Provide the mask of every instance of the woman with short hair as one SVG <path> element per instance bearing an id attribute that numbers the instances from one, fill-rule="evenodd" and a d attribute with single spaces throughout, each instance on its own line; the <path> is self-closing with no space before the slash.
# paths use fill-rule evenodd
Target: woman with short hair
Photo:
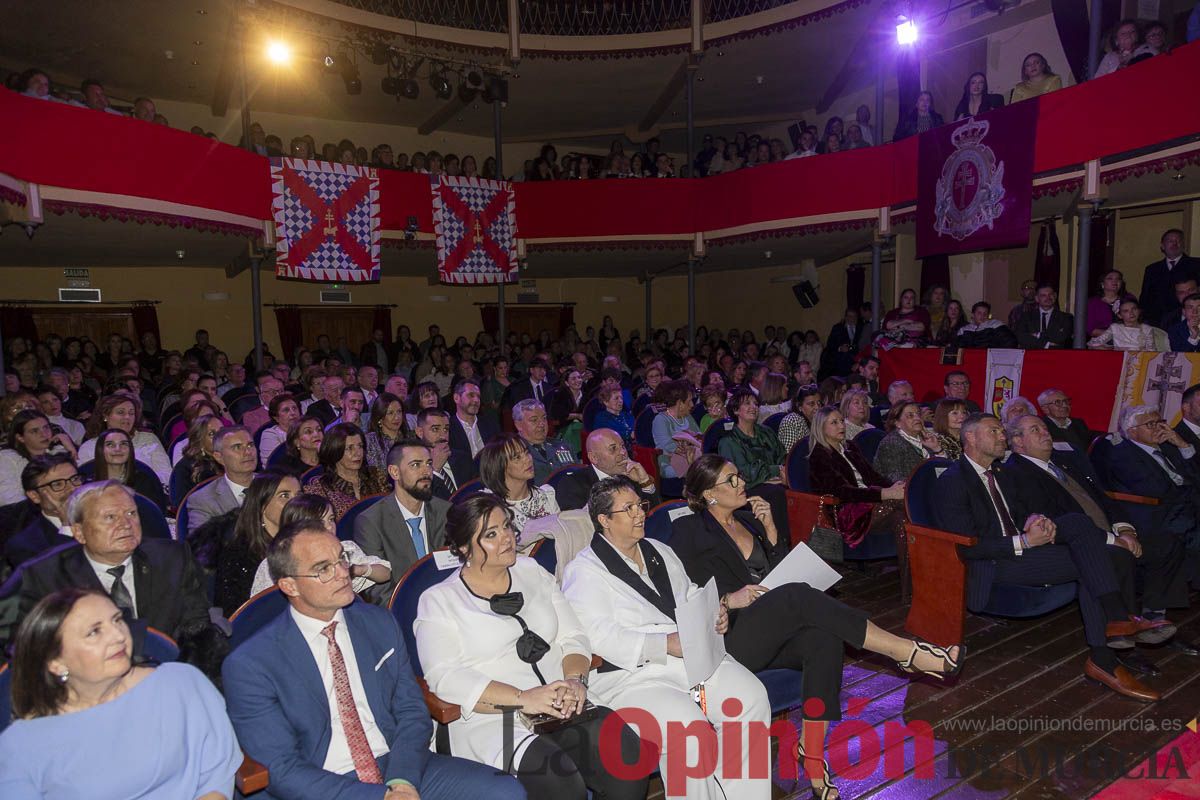
<path id="1" fill-rule="evenodd" d="M 781 421 L 777 434 L 781 445 L 786 453 L 791 451 L 792 447 L 797 443 L 809 435 L 811 421 L 815 412 L 821 405 L 821 393 L 818 387 L 814 385 L 800 386 L 791 402 L 790 412 Z"/>
<path id="2" fill-rule="evenodd" d="M 369 465 L 365 456 L 365 438 L 360 428 L 352 423 L 336 423 L 326 429 L 320 446 L 319 457 L 322 472 L 320 476 L 304 485 L 304 491 L 325 497 L 333 506 L 336 520 L 340 521 L 350 507 L 366 497 L 385 493 L 388 489 L 386 474 L 381 470 Z"/>
<path id="3" fill-rule="evenodd" d="M 268 406 L 268 412 L 273 424 L 265 428 L 259 436 L 259 449 L 260 467 L 268 468 L 270 456 L 280 447 L 286 445 L 288 429 L 301 415 L 299 404 L 294 395 L 285 391 L 273 397 Z"/>
<path id="4" fill-rule="evenodd" d="M 203 674 L 187 664 L 135 665 L 132 660 L 133 641 L 121 611 L 105 593 L 68 587 L 44 597 L 24 619 L 16 635 L 11 668 L 14 721 L 0 736 L 0 795 L 9 798 L 71 797 L 222 800 L 233 797 L 235 772 L 244 760 L 220 694 Z"/>
<path id="5" fill-rule="evenodd" d="M 553 488 L 548 485 L 538 486 L 534 485 L 534 466 L 533 457 L 523 439 L 515 434 L 503 434 L 492 439 L 480 453 L 480 479 L 487 492 L 492 493 L 504 501 L 512 516 L 511 524 L 519 539 L 524 526 L 531 520 L 560 513 Z M 521 542 L 521 549 L 526 551 L 532 542 Z"/>
<path id="6" fill-rule="evenodd" d="M 911 473 L 922 463 L 932 457 L 943 455 L 943 447 L 935 432 L 924 425 L 924 417 L 920 404 L 910 401 L 902 401 L 892 406 L 884 419 L 888 432 L 880 442 L 873 463 L 875 470 L 889 481 L 906 481 Z"/>
<path id="7" fill-rule="evenodd" d="M 874 429 L 874 425 L 870 423 L 871 406 L 869 393 L 863 389 L 850 389 L 843 395 L 839 408 L 845 421 L 846 429 L 845 437 L 852 441 L 865 430 Z"/>
<path id="8" fill-rule="evenodd" d="M 957 461 L 962 454 L 961 435 L 962 424 L 970 413 L 964 400 L 952 398 L 944 398 L 937 403 L 934 414 L 933 429 L 942 447 L 942 457 Z"/>
<path id="9" fill-rule="evenodd" d="M 734 392 L 727 405 L 728 414 L 735 420 L 732 429 L 719 441 L 718 450 L 721 456 L 735 464 L 746 484 L 746 491 L 749 495 L 764 498 L 770 505 L 775 524 L 787 538 L 789 530 L 786 506 L 786 494 L 782 470 L 787 455 L 775 431 L 757 423 L 759 401 L 750 389 L 739 389 Z"/>

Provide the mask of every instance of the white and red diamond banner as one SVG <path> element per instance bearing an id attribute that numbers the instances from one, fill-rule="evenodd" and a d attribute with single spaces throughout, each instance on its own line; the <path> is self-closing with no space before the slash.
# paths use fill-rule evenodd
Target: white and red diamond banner
<path id="1" fill-rule="evenodd" d="M 379 179 L 374 169 L 303 159 L 271 158 L 273 214 L 276 226 L 277 250 L 276 277 L 323 282 L 372 282 L 380 279 L 380 232 Z"/>
<path id="2" fill-rule="evenodd" d="M 511 182 L 475 178 L 441 176 L 440 182 L 433 187 L 433 221 L 436 238 L 439 274 L 442 282 L 464 284 L 493 284 L 515 282 L 518 276 L 517 234 L 514 191 Z"/>

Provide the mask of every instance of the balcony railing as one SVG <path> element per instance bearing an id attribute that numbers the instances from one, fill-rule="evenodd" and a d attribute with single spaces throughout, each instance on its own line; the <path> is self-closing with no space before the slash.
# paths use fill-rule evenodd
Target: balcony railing
<path id="1" fill-rule="evenodd" d="M 690 0 L 522 0 L 519 4 L 520 26 L 523 33 L 552 36 L 592 36 L 623 35 L 682 29 L 690 27 Z M 507 2 L 503 0 L 334 0 L 355 9 L 421 23 L 491 32 L 507 32 Z M 748 15 L 787 4 L 791 0 L 703 0 L 705 22 L 716 22 Z"/>

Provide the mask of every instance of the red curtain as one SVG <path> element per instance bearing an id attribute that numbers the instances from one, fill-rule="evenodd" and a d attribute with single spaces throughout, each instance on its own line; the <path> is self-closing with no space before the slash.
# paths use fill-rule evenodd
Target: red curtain
<path id="1" fill-rule="evenodd" d="M 858 265 L 848 267 L 846 278 L 846 308 L 859 309 L 864 301 L 866 267 Z"/>
<path id="2" fill-rule="evenodd" d="M 157 314 L 155 305 L 151 303 L 136 303 L 132 305 L 130 312 L 139 343 L 145 332 L 153 333 L 158 341 L 162 342 Z"/>
<path id="3" fill-rule="evenodd" d="M 384 305 L 377 305 L 374 310 L 372 325 L 372 330 L 378 329 L 382 331 L 384 335 L 384 343 L 389 345 L 392 343 L 391 308 Z"/>
<path id="4" fill-rule="evenodd" d="M 280 306 L 275 308 L 276 319 L 280 336 L 280 345 L 285 359 L 291 364 L 294 353 L 303 344 L 303 332 L 301 314 L 298 306 Z"/>
<path id="5" fill-rule="evenodd" d="M 5 305 L 0 310 L 0 334 L 7 344 L 8 340 L 20 336 L 35 341 L 39 340 L 38 334 L 31 310 L 28 306 L 18 305 Z"/>
<path id="6" fill-rule="evenodd" d="M 1054 221 L 1043 222 L 1039 235 L 1034 275 L 1035 282 L 1040 285 L 1045 283 L 1058 287 L 1060 282 L 1061 270 L 1061 256 L 1060 245 Z M 1092 272 L 1094 278 L 1097 273 Z"/>
<path id="7" fill-rule="evenodd" d="M 950 278 L 948 256 L 944 255 L 939 255 L 922 259 L 922 263 L 919 294 L 918 294 L 919 302 L 923 302 L 930 288 L 936 285 L 944 286 L 948 291 L 950 287 Z"/>

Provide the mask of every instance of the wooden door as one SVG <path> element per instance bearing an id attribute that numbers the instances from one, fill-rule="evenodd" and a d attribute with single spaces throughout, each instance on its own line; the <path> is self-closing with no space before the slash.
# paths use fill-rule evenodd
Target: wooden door
<path id="1" fill-rule="evenodd" d="M 329 336 L 332 346 L 336 349 L 343 343 L 356 357 L 363 344 L 370 340 L 373 329 L 374 308 L 317 309 L 313 308 L 300 308 L 304 331 L 303 342 L 304 346 L 311 350 L 317 347 L 317 337 L 323 334 Z"/>
<path id="2" fill-rule="evenodd" d="M 114 333 L 130 340 L 135 349 L 139 346 L 131 312 L 128 306 L 120 308 L 106 308 L 75 304 L 59 306 L 31 306 L 32 316 L 39 335 L 43 339 L 52 332 L 64 338 L 71 337 L 89 337 L 103 351 L 109 336 Z"/>

